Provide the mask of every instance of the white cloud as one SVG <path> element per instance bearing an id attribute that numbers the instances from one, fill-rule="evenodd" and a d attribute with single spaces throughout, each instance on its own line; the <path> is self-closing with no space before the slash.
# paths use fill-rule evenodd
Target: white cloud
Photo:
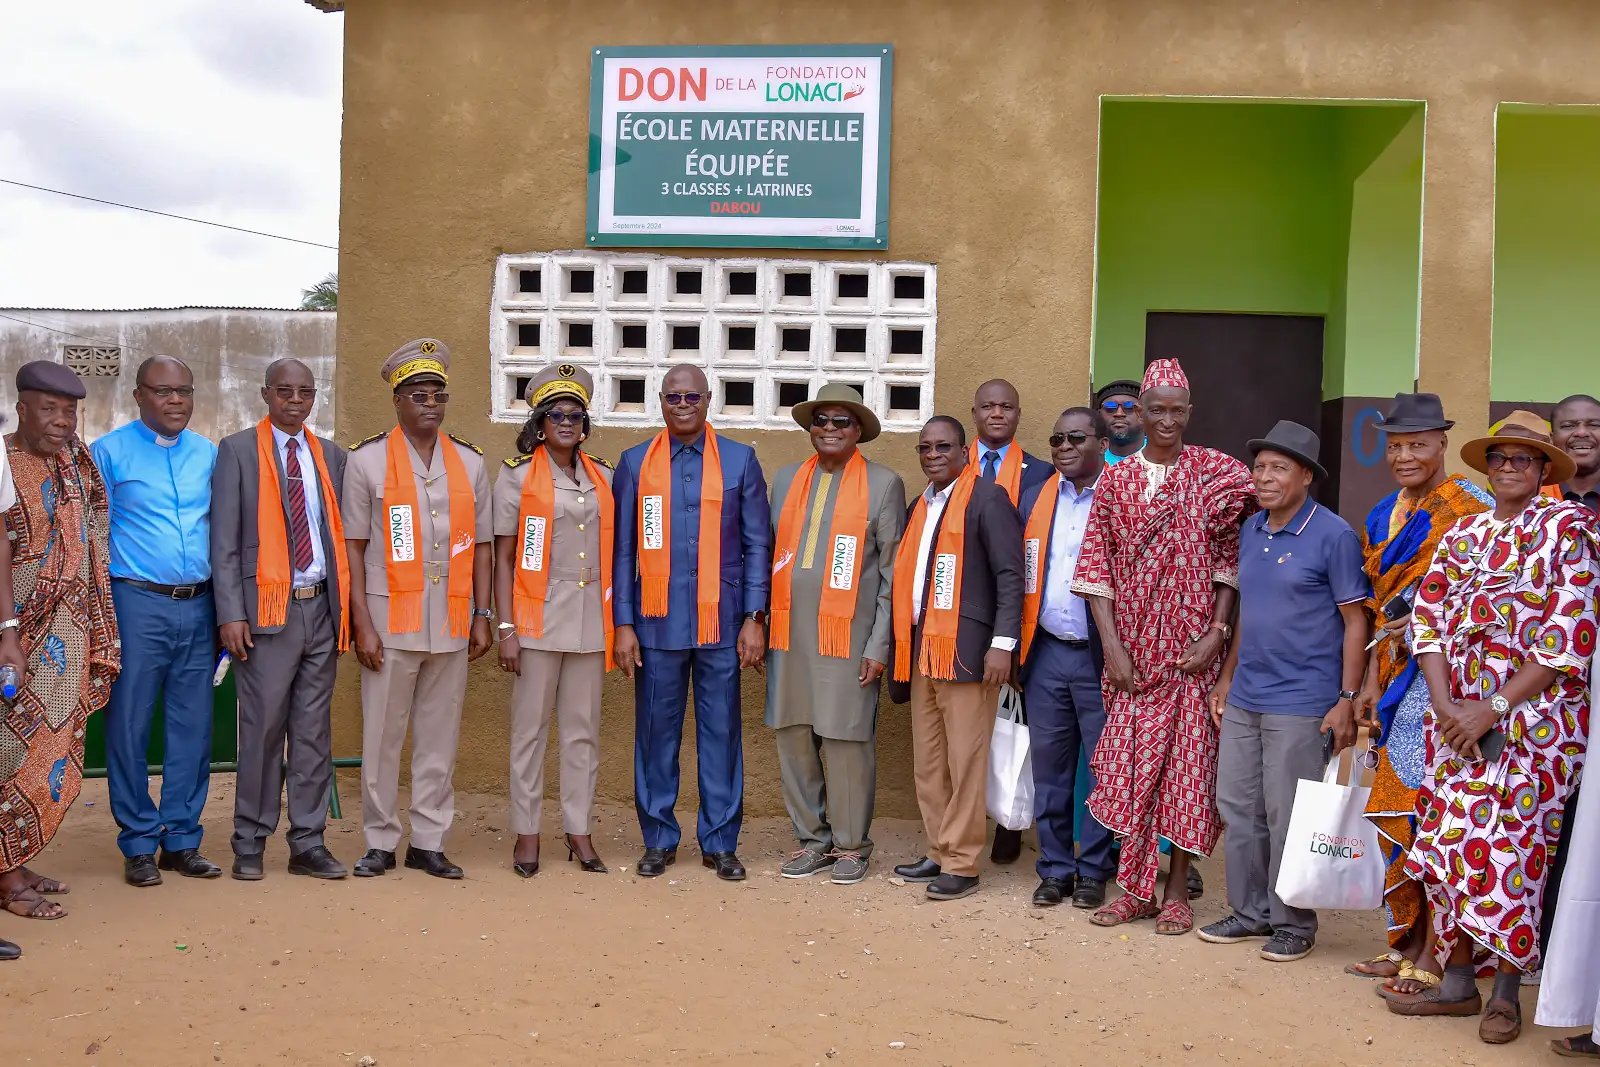
<path id="1" fill-rule="evenodd" d="M 17 46 L 0 67 L 0 177 L 328 244 L 337 242 L 343 19 L 288 0 L 143 0 L 77 0 L 70 4 L 8 5 L 3 33 Z M 0 185 L 0 306 L 119 307 L 182 305 L 295 306 L 303 290 L 337 266 L 335 252 L 245 235 Z"/>

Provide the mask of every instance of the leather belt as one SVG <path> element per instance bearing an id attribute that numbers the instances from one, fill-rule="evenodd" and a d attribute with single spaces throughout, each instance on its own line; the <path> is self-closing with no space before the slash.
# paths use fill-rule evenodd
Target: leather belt
<path id="1" fill-rule="evenodd" d="M 212 584 L 210 580 L 184 585 L 166 585 L 134 579 L 120 579 L 115 579 L 133 587 L 175 600 L 182 601 L 192 600 L 209 592 Z"/>
<path id="2" fill-rule="evenodd" d="M 325 579 L 317 583 L 309 586 L 296 588 L 292 591 L 291 598 L 296 601 L 313 599 L 324 595 L 327 590 L 327 580 Z"/>

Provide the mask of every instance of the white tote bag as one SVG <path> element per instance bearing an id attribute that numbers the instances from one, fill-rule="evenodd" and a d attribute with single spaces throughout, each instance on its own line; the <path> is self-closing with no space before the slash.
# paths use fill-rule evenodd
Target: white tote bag
<path id="1" fill-rule="evenodd" d="M 1021 692 L 1009 685 L 1000 688 L 996 719 L 991 740 L 986 795 L 987 811 L 998 825 L 1011 830 L 1027 829 L 1032 823 L 1034 811 L 1034 786 L 1031 765 L 1029 731 L 1025 721 Z"/>
<path id="2" fill-rule="evenodd" d="M 1340 759 L 1331 760 L 1322 780 L 1300 779 L 1275 887 L 1278 897 L 1293 908 L 1337 910 L 1374 910 L 1382 905 L 1386 867 L 1376 829 L 1364 814 L 1370 791 L 1369 786 L 1339 784 Z M 1352 755 L 1352 782 L 1359 778 L 1360 760 Z"/>

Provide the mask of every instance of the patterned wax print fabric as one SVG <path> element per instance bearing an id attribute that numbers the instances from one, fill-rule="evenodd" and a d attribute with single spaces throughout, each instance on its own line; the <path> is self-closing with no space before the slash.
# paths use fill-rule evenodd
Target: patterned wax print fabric
<path id="1" fill-rule="evenodd" d="M 1381 642 L 1375 650 L 1380 698 L 1376 714 L 1382 728 L 1376 750 L 1378 763 L 1366 813 L 1383 839 L 1388 863 L 1385 890 L 1390 947 L 1399 948 L 1421 915 L 1424 896 L 1421 884 L 1405 874 L 1407 853 L 1414 840 L 1416 793 L 1424 772 L 1423 715 L 1428 706 L 1428 690 L 1403 634 Z M 1399 594 L 1414 594 L 1433 561 L 1440 539 L 1459 519 L 1485 511 L 1493 503 L 1490 494 L 1462 477 L 1451 477 L 1420 499 L 1409 500 L 1396 491 L 1373 508 L 1361 531 L 1366 572 L 1375 592 L 1368 608 L 1378 617 L 1382 606 Z"/>
<path id="2" fill-rule="evenodd" d="M 1413 620 L 1413 654 L 1440 653 L 1445 657 L 1453 698 L 1487 700 L 1527 663 L 1543 664 L 1559 672 L 1547 690 L 1510 710 L 1500 723 L 1507 740 L 1497 759 L 1464 760 L 1444 745 L 1432 708 L 1425 715 L 1426 773 L 1416 796 L 1417 829 L 1405 872 L 1426 885 L 1438 958 L 1445 960 L 1462 937 L 1526 972 L 1538 968 L 1542 898 L 1548 866 L 1561 840 L 1563 806 L 1583 766 L 1589 714 L 1588 677 L 1596 639 L 1595 600 L 1600 569 L 1596 519 L 1582 506 L 1540 498 L 1517 516 L 1504 522 L 1487 513 L 1463 519 L 1443 538 L 1417 596 Z"/>
<path id="3" fill-rule="evenodd" d="M 1106 470 L 1099 481 L 1071 589 L 1081 595 L 1105 597 L 1113 602 L 1117 634 L 1144 683 L 1134 695 L 1104 686 L 1107 720 L 1091 763 L 1098 785 L 1086 804 L 1091 815 L 1121 837 L 1118 883 L 1139 899 L 1153 899 L 1159 867 L 1159 838 L 1193 854 L 1210 854 L 1221 828 L 1215 802 L 1217 739 L 1205 702 L 1221 668 L 1221 657 L 1198 676 L 1181 673 L 1172 665 L 1212 624 L 1218 583 L 1237 587 L 1240 523 L 1256 506 L 1249 472 L 1241 462 L 1212 449 L 1187 446 L 1171 467 L 1152 463 L 1141 452 Z"/>
<path id="4" fill-rule="evenodd" d="M 105 489 L 88 450 L 78 440 L 46 460 L 19 448 L 11 435 L 5 438 L 18 500 L 4 515 L 12 537 L 13 579 L 26 672 L 21 690 L 0 721 L 0 873 L 18 869 L 39 853 L 51 839 L 79 792 L 82 778 L 85 728 L 89 715 L 105 706 L 120 664 L 120 649 L 108 573 L 109 508 Z"/>

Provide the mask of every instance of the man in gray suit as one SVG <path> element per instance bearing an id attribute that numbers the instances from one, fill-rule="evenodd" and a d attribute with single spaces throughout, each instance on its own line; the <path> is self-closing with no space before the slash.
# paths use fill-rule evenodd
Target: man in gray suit
<path id="1" fill-rule="evenodd" d="M 278 827 L 287 741 L 290 873 L 328 879 L 343 879 L 348 871 L 323 845 L 332 776 L 331 702 L 338 657 L 348 644 L 348 585 L 339 510 L 346 456 L 336 444 L 308 433 L 303 426 L 316 400 L 316 385 L 308 366 L 296 359 L 282 359 L 269 366 L 262 394 L 268 414 L 257 426 L 221 440 L 212 485 L 211 546 L 216 607 L 221 642 L 233 660 L 238 694 L 238 763 L 232 875 L 239 880 L 261 880 L 265 842 Z"/>

